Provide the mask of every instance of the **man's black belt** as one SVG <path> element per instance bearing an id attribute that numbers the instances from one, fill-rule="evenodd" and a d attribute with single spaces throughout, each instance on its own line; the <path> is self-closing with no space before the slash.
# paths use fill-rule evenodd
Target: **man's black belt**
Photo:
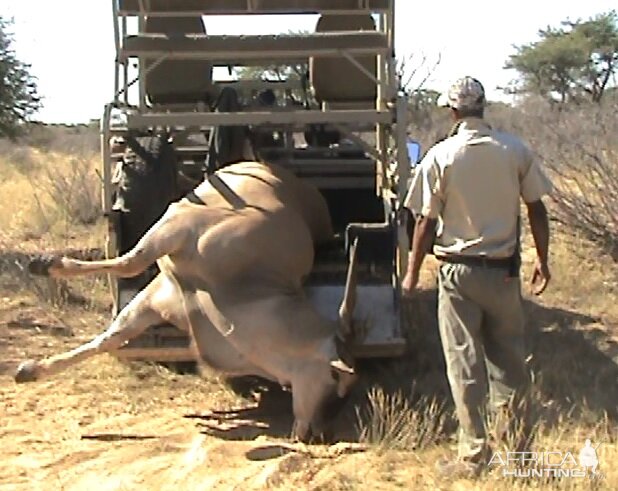
<path id="1" fill-rule="evenodd" d="M 436 256 L 437 259 L 444 262 L 455 264 L 461 264 L 469 266 L 478 266 L 490 268 L 510 268 L 513 264 L 513 257 L 501 258 L 493 258 L 481 256 L 446 255 L 444 256 Z"/>

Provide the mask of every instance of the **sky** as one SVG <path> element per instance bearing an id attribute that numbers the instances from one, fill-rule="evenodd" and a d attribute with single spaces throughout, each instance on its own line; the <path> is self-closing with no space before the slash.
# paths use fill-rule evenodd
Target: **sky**
<path id="1" fill-rule="evenodd" d="M 504 100 L 504 94 L 497 88 L 507 84 L 516 74 L 503 68 L 505 62 L 514 51 L 513 46 L 536 41 L 538 29 L 551 25 L 555 26 L 565 19 L 588 18 L 615 8 L 615 0 L 562 0 L 521 0 L 513 2 L 479 0 L 475 1 L 430 1 L 396 0 L 396 56 L 401 59 L 413 56 L 410 66 L 417 64 L 424 58 L 428 60 L 425 67 L 433 66 L 439 56 L 441 60 L 424 87 L 441 91 L 446 89 L 451 81 L 463 75 L 475 76 L 484 84 L 490 100 Z M 101 116 L 104 104 L 113 98 L 114 48 L 111 0 L 0 0 L 0 16 L 14 19 L 15 50 L 19 59 L 30 64 L 32 74 L 38 78 L 39 93 L 44 97 L 44 107 L 34 118 L 49 123 L 84 123 Z M 269 34 L 299 30 L 314 30 L 316 16 L 263 16 L 258 23 L 251 17 L 208 17 L 205 22 L 208 34 Z"/>

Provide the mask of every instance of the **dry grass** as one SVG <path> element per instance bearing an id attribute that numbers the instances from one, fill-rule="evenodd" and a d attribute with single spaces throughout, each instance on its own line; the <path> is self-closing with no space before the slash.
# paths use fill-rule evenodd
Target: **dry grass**
<path id="1" fill-rule="evenodd" d="M 29 147 L 16 147 L 0 156 L 0 190 L 3 208 L 9 212 L 0 214 L 0 245 L 7 243 L 28 243 L 34 241 L 44 240 L 47 246 L 58 247 L 66 247 L 80 235 L 93 237 L 92 244 L 83 244 L 83 237 L 80 237 L 80 246 L 101 245 L 101 228 L 84 227 L 80 225 L 93 225 L 100 215 L 100 182 L 96 173 L 99 166 L 99 157 L 95 154 L 84 154 L 73 156 L 44 151 Z"/>
<path id="2" fill-rule="evenodd" d="M 409 398 L 403 396 L 401 392 L 390 394 L 378 387 L 374 387 L 368 394 L 369 403 L 364 415 L 359 412 L 358 417 L 360 430 L 359 435 L 360 442 L 372 445 L 377 453 L 382 453 L 392 450 L 421 450 L 437 443 L 444 435 L 445 418 L 444 403 L 436 400 L 421 396 L 412 407 Z"/>
<path id="3" fill-rule="evenodd" d="M 77 301 L 80 296 L 91 306 L 98 302 L 109 303 L 109 299 L 103 296 L 108 288 L 103 278 L 97 277 L 79 279 L 69 287 L 63 282 L 50 282 L 33 278 L 26 274 L 25 269 L 28 254 L 71 249 L 100 249 L 104 241 L 104 223 L 100 219 L 99 183 L 96 171 L 99 165 L 98 155 L 91 153 L 79 154 L 75 157 L 25 146 L 3 142 L 4 151 L 0 157 L 0 193 L 3 211 L 0 215 L 0 270 L 11 275 L 17 288 L 24 287 L 37 294 L 39 299 L 61 304 L 72 297 L 71 290 L 78 291 Z"/>
<path id="4" fill-rule="evenodd" d="M 553 489 L 578 490 L 618 488 L 618 469 L 614 464 L 618 455 L 618 307 L 615 301 L 617 275 L 611 258 L 603 255 L 591 244 L 583 239 L 575 241 L 558 229 L 555 233 L 551 257 L 554 275 L 550 289 L 540 300 L 528 297 L 526 301 L 529 321 L 530 367 L 536 377 L 531 397 L 537 436 L 530 450 L 536 452 L 571 452 L 576 458 L 587 437 L 599 445 L 602 478 L 595 480 L 578 478 L 556 479 L 548 477 L 516 478 L 503 476 L 501 468 L 493 467 L 474 481 L 441 479 L 435 474 L 434 465 L 437 458 L 455 456 L 455 440 L 449 422 L 454 416 L 451 401 L 432 396 L 426 373 L 415 374 L 425 392 L 416 397 L 406 394 L 410 380 L 400 376 L 408 370 L 400 368 L 391 372 L 392 378 L 385 386 L 399 385 L 401 389 L 386 390 L 379 387 L 371 390 L 360 421 L 360 438 L 372 448 L 368 455 L 343 457 L 316 477 L 307 489 L 365 489 L 369 484 L 376 489 L 476 489 L 483 490 L 506 489 Z M 495 449 L 503 454 L 514 448 L 514 435 L 502 442 L 494 442 Z M 524 272 L 530 271 L 532 256 L 526 237 L 527 252 L 524 257 Z M 426 274 L 423 282 L 426 289 L 433 289 L 434 277 Z M 488 419 L 488 434 L 496 435 L 494 423 Z M 328 488 L 319 482 L 320 475 L 329 476 Z M 424 328 L 435 323 L 434 319 L 425 319 Z M 430 370 L 442 370 L 440 363 L 434 363 Z M 431 259 L 427 269 L 433 271 Z"/>

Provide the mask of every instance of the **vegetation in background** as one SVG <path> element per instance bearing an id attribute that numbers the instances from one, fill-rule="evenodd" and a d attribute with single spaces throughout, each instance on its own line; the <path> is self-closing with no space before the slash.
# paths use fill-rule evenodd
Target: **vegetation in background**
<path id="1" fill-rule="evenodd" d="M 606 91 L 611 85 L 618 68 L 618 15 L 615 10 L 601 14 L 587 20 L 567 21 L 563 22 L 561 27 L 548 27 L 539 31 L 539 40 L 515 47 L 516 53 L 511 56 L 504 67 L 518 71 L 520 78 L 511 89 L 515 93 L 531 93 L 540 95 L 547 99 L 564 102 L 588 99 L 597 103 L 601 101 Z"/>
<path id="2" fill-rule="evenodd" d="M 559 110 L 553 110 L 546 104 L 526 104 L 515 118 L 520 131 L 536 152 L 552 177 L 554 188 L 552 196 L 552 215 L 563 226 L 563 230 L 572 234 L 580 234 L 593 241 L 618 261 L 618 142 L 616 138 L 618 131 L 618 97 L 599 106 L 593 103 L 569 105 Z"/>
<path id="3" fill-rule="evenodd" d="M 36 81 L 30 72 L 30 65 L 19 60 L 13 48 L 13 35 L 10 30 L 12 20 L 7 20 L 0 16 L 0 136 L 13 138 L 19 135 L 23 130 L 23 123 L 41 107 L 41 99 L 38 94 Z"/>
<path id="4" fill-rule="evenodd" d="M 287 92 L 298 102 L 304 102 L 308 95 L 308 83 L 309 65 L 307 61 L 303 63 L 273 63 L 260 66 L 251 66 L 237 67 L 234 74 L 241 80 L 263 80 L 283 82 L 285 81 L 298 82 L 300 89 L 292 89 Z M 309 31 L 289 31 L 287 35 L 298 35 L 309 34 Z"/>

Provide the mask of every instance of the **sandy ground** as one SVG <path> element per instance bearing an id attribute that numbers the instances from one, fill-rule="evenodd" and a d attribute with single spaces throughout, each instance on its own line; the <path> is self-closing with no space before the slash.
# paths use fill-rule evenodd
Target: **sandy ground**
<path id="1" fill-rule="evenodd" d="M 470 481 L 442 482 L 431 473 L 436 459 L 453 450 L 448 443 L 420 451 L 390 452 L 382 457 L 373 448 L 369 454 L 358 442 L 355 404 L 345 410 L 337 423 L 339 443 L 330 446 L 294 444 L 289 438 L 292 422 L 290 394 L 279 391 L 264 391 L 254 380 L 235 385 L 235 392 L 214 374 L 180 375 L 154 364 L 124 364 L 109 355 L 100 355 L 45 381 L 24 385 L 15 385 L 12 376 L 18 363 L 27 358 L 40 358 L 75 347 L 103 330 L 110 317 L 105 305 L 92 308 L 74 306 L 52 307 L 5 274 L 0 280 L 0 490 L 205 490 L 300 489 L 322 490 L 389 489 L 475 489 Z M 599 414 L 615 411 L 617 366 L 615 335 L 595 319 L 566 310 L 527 305 L 533 329 L 534 369 L 546 375 L 541 387 L 547 400 L 570 400 Z M 418 365 L 435 371 L 436 377 L 423 379 L 426 388 L 444 390 L 445 377 L 435 355 L 435 346 L 418 355 Z M 403 363 L 384 373 L 379 385 L 398 389 L 417 382 Z M 432 330 L 423 321 L 436 315 L 433 304 L 420 297 L 414 309 L 425 341 Z M 479 489 L 502 489 L 499 482 L 487 479 Z M 426 269 L 423 287 L 430 286 L 436 270 Z M 617 448 L 606 438 L 604 460 Z M 562 367 L 558 373 L 544 367 Z M 613 422 L 609 434 L 616 434 Z M 608 483 L 617 477 L 608 475 Z"/>
<path id="2" fill-rule="evenodd" d="M 101 355 L 48 380 L 26 385 L 16 385 L 12 378 L 16 365 L 25 358 L 38 358 L 71 348 L 88 339 L 105 325 L 106 313 L 74 308 L 53 309 L 27 295 L 13 295 L 4 290 L 0 303 L 0 490 L 39 490 L 220 489 L 258 489 L 277 485 L 283 474 L 288 484 L 295 475 L 303 482 L 340 456 L 357 450 L 354 445 L 342 443 L 332 446 L 307 446 L 292 443 L 288 437 L 292 423 L 290 395 L 279 391 L 241 397 L 215 376 L 179 375 L 157 365 L 125 364 L 108 355 Z M 246 382 L 242 388 L 245 392 L 257 389 L 255 383 Z"/>

